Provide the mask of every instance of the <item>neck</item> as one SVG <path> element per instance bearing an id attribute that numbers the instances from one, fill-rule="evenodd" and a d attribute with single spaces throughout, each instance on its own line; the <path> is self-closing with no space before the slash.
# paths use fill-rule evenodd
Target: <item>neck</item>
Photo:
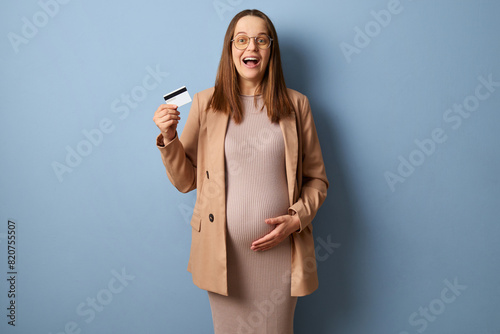
<path id="1" fill-rule="evenodd" d="M 240 79 L 239 84 L 240 93 L 243 95 L 255 95 L 256 90 L 259 84 L 259 82 L 255 82 L 251 81 L 243 80 Z"/>

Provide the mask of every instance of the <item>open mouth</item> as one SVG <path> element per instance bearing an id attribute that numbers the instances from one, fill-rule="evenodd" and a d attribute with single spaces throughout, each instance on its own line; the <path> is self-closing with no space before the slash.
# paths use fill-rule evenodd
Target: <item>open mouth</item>
<path id="1" fill-rule="evenodd" d="M 260 59 L 256 57 L 245 57 L 243 60 L 244 64 L 249 68 L 253 68 L 259 65 L 260 63 Z"/>

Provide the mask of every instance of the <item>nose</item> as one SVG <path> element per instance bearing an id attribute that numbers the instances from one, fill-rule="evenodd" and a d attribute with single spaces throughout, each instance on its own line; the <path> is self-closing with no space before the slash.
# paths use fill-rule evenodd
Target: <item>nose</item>
<path id="1" fill-rule="evenodd" d="M 254 37 L 249 39 L 249 43 L 247 47 L 247 49 L 254 50 L 258 50 L 258 47 L 256 41 L 256 37 Z M 253 42 L 253 47 L 252 45 Z"/>

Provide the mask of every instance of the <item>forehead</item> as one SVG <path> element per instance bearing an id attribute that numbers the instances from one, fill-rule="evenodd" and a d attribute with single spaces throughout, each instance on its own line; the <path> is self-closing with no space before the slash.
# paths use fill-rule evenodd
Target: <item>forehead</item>
<path id="1" fill-rule="evenodd" d="M 247 15 L 239 19 L 235 27 L 235 35 L 239 33 L 255 34 L 262 33 L 269 33 L 267 27 L 266 22 L 261 18 L 254 16 Z"/>

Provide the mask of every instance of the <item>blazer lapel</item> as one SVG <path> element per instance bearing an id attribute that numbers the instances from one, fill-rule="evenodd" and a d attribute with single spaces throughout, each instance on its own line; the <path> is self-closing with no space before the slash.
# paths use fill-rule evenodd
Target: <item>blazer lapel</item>
<path id="1" fill-rule="evenodd" d="M 229 115 L 221 112 L 214 112 L 210 110 L 207 115 L 207 131 L 208 143 L 210 155 L 206 161 L 210 161 L 210 165 L 208 167 L 213 169 L 213 172 L 215 172 L 224 174 L 225 170 L 224 144 L 227 126 L 228 125 Z"/>
<path id="2" fill-rule="evenodd" d="M 283 134 L 285 146 L 285 159 L 287 180 L 289 197 L 290 205 L 294 204 L 294 192 L 296 180 L 297 165 L 298 159 L 298 140 L 296 124 L 296 116 L 294 112 L 290 117 L 285 117 L 280 119 L 279 123 Z"/>

